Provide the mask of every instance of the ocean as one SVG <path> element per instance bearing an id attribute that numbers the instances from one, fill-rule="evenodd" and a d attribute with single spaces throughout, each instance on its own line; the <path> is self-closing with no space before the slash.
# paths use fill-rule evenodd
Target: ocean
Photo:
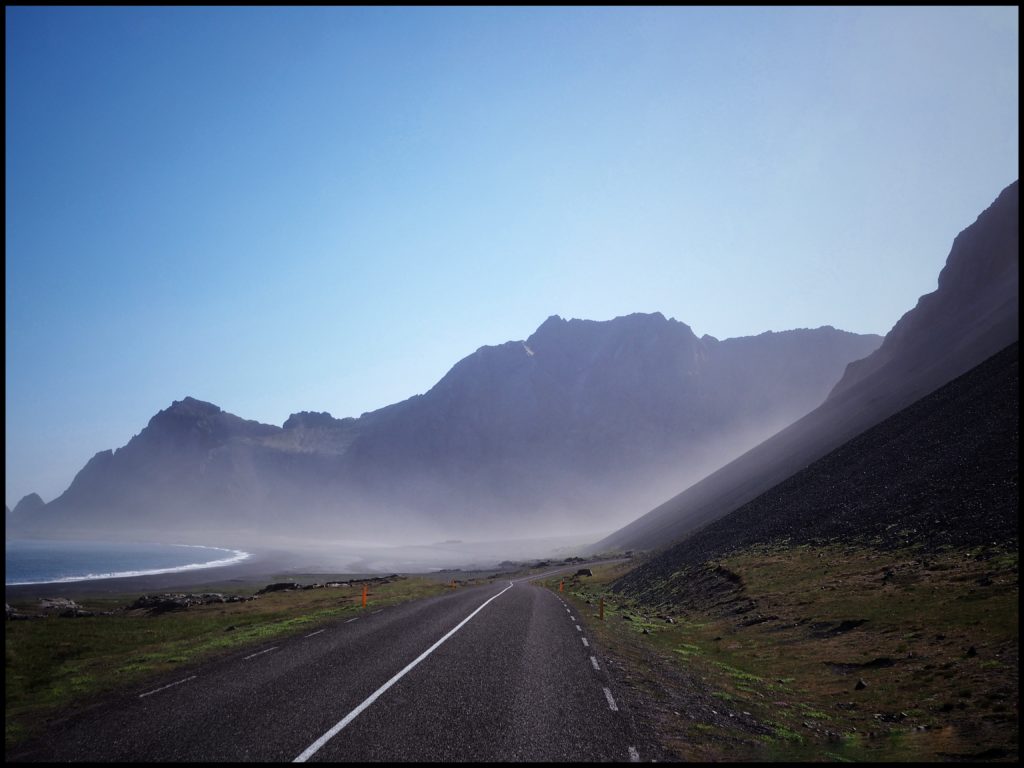
<path id="1" fill-rule="evenodd" d="M 209 546 L 145 543 L 121 543 L 86 541 L 26 540 L 10 540 L 5 543 L 5 585 L 54 583 L 169 573 L 222 566 L 237 563 L 250 557 L 250 552 Z"/>

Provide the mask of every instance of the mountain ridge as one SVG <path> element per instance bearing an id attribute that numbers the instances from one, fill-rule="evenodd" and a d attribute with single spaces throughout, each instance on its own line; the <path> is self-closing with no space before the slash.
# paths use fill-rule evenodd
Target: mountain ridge
<path id="1" fill-rule="evenodd" d="M 525 340 L 484 346 L 459 361 L 429 391 L 355 418 L 336 419 L 327 412 L 303 411 L 290 415 L 281 427 L 247 420 L 190 395 L 160 411 L 124 447 L 95 453 L 64 493 L 41 510 L 37 527 L 87 532 L 90 519 L 100 528 L 108 518 L 137 529 L 161 527 L 161 519 L 194 520 L 198 510 L 208 510 L 204 524 L 221 515 L 229 532 L 240 526 L 281 530 L 293 527 L 297 519 L 284 510 L 299 510 L 308 527 L 328 530 L 354 519 L 351 529 L 364 531 L 381 521 L 433 535 L 491 525 L 522 509 L 522 525 L 543 525 L 561 515 L 565 527 L 594 520 L 593 508 L 603 505 L 601 514 L 614 514 L 608 494 L 642 492 L 662 466 L 679 458 L 703 467 L 743 431 L 769 432 L 822 399 L 850 360 L 876 349 L 881 337 L 822 328 L 715 341 L 698 339 L 688 325 L 656 313 L 637 313 L 608 321 L 566 320 L 552 314 Z"/>

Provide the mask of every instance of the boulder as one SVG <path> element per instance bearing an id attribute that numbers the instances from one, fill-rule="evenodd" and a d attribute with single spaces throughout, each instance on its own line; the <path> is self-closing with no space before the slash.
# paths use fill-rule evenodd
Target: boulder
<path id="1" fill-rule="evenodd" d="M 270 584 L 258 591 L 256 594 L 259 595 L 265 594 L 271 592 L 301 589 L 302 585 L 292 582 L 280 582 L 276 583 Z"/>

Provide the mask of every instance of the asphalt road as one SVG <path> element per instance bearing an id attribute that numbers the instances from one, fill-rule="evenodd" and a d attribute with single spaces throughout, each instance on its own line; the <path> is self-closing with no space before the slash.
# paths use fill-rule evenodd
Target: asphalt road
<path id="1" fill-rule="evenodd" d="M 601 659 L 579 618 L 556 594 L 526 582 L 499 581 L 489 586 L 457 590 L 445 595 L 365 613 L 314 632 L 255 647 L 130 692 L 54 725 L 51 733 L 9 753 L 6 760 L 61 761 L 624 761 L 645 757 L 630 717 L 621 707 Z"/>

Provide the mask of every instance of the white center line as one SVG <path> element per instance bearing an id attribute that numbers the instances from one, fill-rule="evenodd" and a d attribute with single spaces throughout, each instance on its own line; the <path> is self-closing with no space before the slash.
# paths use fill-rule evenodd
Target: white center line
<path id="1" fill-rule="evenodd" d="M 312 637 L 316 635 L 325 631 L 325 629 L 321 629 L 309 634 L 309 635 L 304 636 L 307 638 Z"/>
<path id="2" fill-rule="evenodd" d="M 611 711 L 618 711 L 618 708 L 610 690 L 605 686 L 604 691 L 609 706 Z"/>
<path id="3" fill-rule="evenodd" d="M 639 762 L 640 760 L 638 752 L 636 748 L 631 745 L 628 749 L 629 754 L 630 762 Z"/>
<path id="4" fill-rule="evenodd" d="M 451 630 L 385 683 L 334 726 L 301 753 L 293 762 L 305 762 L 317 752 L 326 743 L 350 723 L 363 711 L 371 705 L 385 692 L 467 623 L 478 613 L 492 601 L 513 587 L 512 583 L 497 594 L 489 598 Z"/>
<path id="5" fill-rule="evenodd" d="M 358 620 L 359 617 L 355 617 L 346 621 L 345 623 L 350 623 L 355 621 Z"/>
<path id="6" fill-rule="evenodd" d="M 589 647 L 589 644 L 586 638 L 585 637 L 581 638 L 581 639 L 585 647 Z"/>
<path id="7" fill-rule="evenodd" d="M 600 671 L 600 668 L 596 659 L 594 656 L 590 656 L 590 660 L 595 670 Z"/>
<path id="8" fill-rule="evenodd" d="M 139 698 L 145 697 L 166 689 L 180 684 L 188 681 L 192 679 L 195 679 L 195 675 L 183 679 L 175 682 L 154 690 L 139 694 Z"/>
<path id="9" fill-rule="evenodd" d="M 263 654 L 267 653 L 276 649 L 278 647 L 272 647 L 261 651 L 247 656 L 242 660 L 247 660 Z"/>

